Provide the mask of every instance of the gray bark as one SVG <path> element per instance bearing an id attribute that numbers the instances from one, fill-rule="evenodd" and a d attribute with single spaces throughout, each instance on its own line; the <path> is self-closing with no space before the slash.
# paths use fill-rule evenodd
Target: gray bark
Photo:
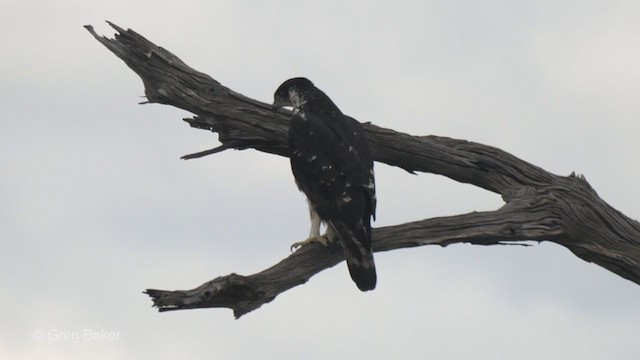
<path id="1" fill-rule="evenodd" d="M 582 175 L 557 176 L 496 148 L 467 141 L 435 136 L 414 136 L 366 123 L 365 128 L 370 141 L 375 160 L 413 172 L 427 172 L 443 175 L 457 181 L 474 185 L 502 195 L 506 204 L 498 210 L 422 220 L 373 230 L 373 249 L 377 252 L 417 246 L 468 243 L 482 245 L 510 244 L 533 240 L 554 242 L 567 248 L 583 260 L 594 263 L 640 285 L 640 224 L 610 206 L 598 196 Z M 97 35 L 91 26 L 85 26 L 95 38 L 125 62 L 143 80 L 147 102 L 168 104 L 191 112 L 197 116 L 185 120 L 193 127 L 217 132 L 222 146 L 183 158 L 194 158 L 229 149 L 253 149 L 287 157 L 287 132 L 290 115 L 287 111 L 272 112 L 269 105 L 244 96 L 224 86 L 209 76 L 193 69 L 167 50 L 157 46 L 132 30 L 125 30 L 109 22 L 118 33 L 111 39 Z M 340 250 L 309 244 L 268 269 L 249 276 L 233 274 L 216 278 L 192 290 L 182 291 L 145 290 L 160 311 L 215 307 L 232 308 L 236 318 L 258 308 L 286 290 L 306 282 L 311 276 L 344 260 Z"/>

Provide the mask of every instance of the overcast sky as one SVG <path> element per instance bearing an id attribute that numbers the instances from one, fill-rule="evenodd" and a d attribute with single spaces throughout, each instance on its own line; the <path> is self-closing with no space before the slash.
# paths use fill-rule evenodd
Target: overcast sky
<path id="1" fill-rule="evenodd" d="M 185 162 L 178 157 L 217 145 L 215 134 L 189 128 L 181 119 L 191 114 L 165 105 L 138 105 L 144 93 L 140 79 L 81 26 L 91 23 L 101 35 L 114 35 L 104 19 L 134 30 L 235 90 L 268 103 L 279 83 L 293 76 L 307 76 L 329 95 L 344 112 L 364 121 L 418 135 L 432 134 L 470 140 L 498 147 L 561 176 L 581 172 L 604 200 L 633 219 L 640 218 L 640 168 L 638 158 L 640 127 L 640 1 L 329 1 L 304 3 L 300 1 L 1 1 L 0 112 L 0 202 L 0 359 L 325 359 L 329 358 L 530 359 L 637 359 L 640 353 L 640 287 L 598 266 L 584 262 L 561 246 L 545 243 L 531 247 L 453 245 L 447 248 L 425 247 L 376 254 L 378 289 L 364 295 L 354 286 L 343 263 L 324 272 L 237 321 L 228 308 L 157 313 L 143 288 L 188 289 L 227 273 L 252 274 L 288 256 L 289 245 L 306 237 L 309 224 L 304 196 L 296 190 L 287 159 L 254 151 L 231 151 Z M 377 163 L 378 227 L 438 216 L 496 209 L 503 204 L 498 195 L 433 174 L 410 175 L 396 168 Z M 86 331 L 112 334 L 110 339 L 86 339 Z"/>

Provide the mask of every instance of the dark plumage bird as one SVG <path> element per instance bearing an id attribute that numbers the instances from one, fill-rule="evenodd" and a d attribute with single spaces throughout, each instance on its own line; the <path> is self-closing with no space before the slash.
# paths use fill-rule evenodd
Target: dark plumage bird
<path id="1" fill-rule="evenodd" d="M 342 245 L 351 277 L 361 291 L 373 290 L 376 285 L 376 271 L 371 246 L 371 218 L 375 218 L 376 198 L 372 156 L 364 130 L 359 122 L 341 112 L 331 99 L 306 78 L 294 78 L 286 81 L 275 92 L 273 106 L 274 110 L 285 106 L 292 106 L 294 112 L 289 131 L 289 153 L 293 174 L 300 190 L 306 194 L 309 204 L 311 219 L 311 231 L 308 239 L 292 246 L 297 247 L 313 242 L 320 242 L 327 246 L 329 240 L 335 239 Z M 324 236 L 320 236 L 320 222 L 326 223 L 327 231 Z"/>

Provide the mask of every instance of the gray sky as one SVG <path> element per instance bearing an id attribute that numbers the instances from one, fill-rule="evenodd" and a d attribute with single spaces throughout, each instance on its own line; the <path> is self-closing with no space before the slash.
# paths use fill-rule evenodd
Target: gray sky
<path id="1" fill-rule="evenodd" d="M 427 247 L 376 254 L 379 281 L 377 290 L 363 295 L 351 282 L 344 263 L 324 272 L 236 322 L 227 308 L 158 314 L 142 291 L 146 288 L 185 289 L 230 272 L 250 274 L 273 264 L 288 254 L 289 244 L 305 237 L 309 225 L 304 196 L 296 190 L 287 159 L 252 151 L 230 151 L 199 160 L 181 161 L 179 156 L 216 146 L 216 135 L 191 129 L 180 120 L 190 114 L 167 106 L 138 104 L 144 91 L 139 78 L 81 27 L 92 23 L 100 34 L 113 35 L 103 19 L 134 30 L 235 90 L 267 102 L 283 79 L 304 75 L 329 94 L 342 110 L 360 120 L 418 135 L 431 134 L 471 140 L 495 146 L 557 174 L 583 173 L 605 201 L 634 219 L 640 218 L 640 168 L 637 163 L 640 109 L 640 3 L 636 1 L 383 1 L 302 3 L 298 1 L 113 1 L 2 1 L 0 76 L 0 169 L 0 239 L 0 359 L 138 359 L 142 358 L 225 359 L 323 359 L 334 357 L 469 359 L 637 359 L 640 352 L 640 287 L 575 256 L 563 247 L 545 243 L 531 247 Z M 377 226 L 501 207 L 500 196 L 435 175 L 411 176 L 398 169 L 376 164 L 379 201 Z M 110 333 L 118 339 L 85 339 L 85 331 Z"/>

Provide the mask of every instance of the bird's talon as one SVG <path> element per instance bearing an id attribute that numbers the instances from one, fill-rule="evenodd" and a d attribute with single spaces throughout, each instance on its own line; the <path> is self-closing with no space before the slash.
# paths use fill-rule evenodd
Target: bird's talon
<path id="1" fill-rule="evenodd" d="M 303 241 L 293 243 L 290 248 L 291 252 L 294 252 L 300 248 L 306 245 L 314 243 L 318 243 L 327 248 L 330 244 L 330 239 L 325 233 L 325 235 L 313 237 L 310 237 Z"/>
<path id="2" fill-rule="evenodd" d="M 295 252 L 298 249 L 302 246 L 300 242 L 295 242 L 297 243 L 292 244 L 290 248 L 291 253 Z"/>

